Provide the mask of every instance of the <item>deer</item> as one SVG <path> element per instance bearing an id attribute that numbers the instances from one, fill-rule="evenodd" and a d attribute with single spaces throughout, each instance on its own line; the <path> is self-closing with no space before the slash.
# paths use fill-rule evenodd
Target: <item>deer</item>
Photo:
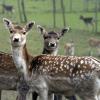
<path id="1" fill-rule="evenodd" d="M 61 37 L 64 36 L 65 32 L 68 32 L 71 29 L 68 27 L 62 29 L 61 32 L 50 31 L 48 32 L 46 31 L 46 29 L 39 25 L 37 25 L 37 27 L 43 36 L 43 40 L 44 40 L 44 47 L 43 48 L 42 54 L 50 54 L 56 56 L 58 52 L 58 49 L 59 49 L 59 41 Z M 57 97 L 57 96 L 54 96 L 56 100 L 57 98 L 59 99 L 59 98 L 62 98 L 60 95 Z M 34 97 L 34 96 L 33 97 Z M 72 98 L 72 97 L 71 97 Z M 71 100 L 72 100 L 72 99 Z"/>
<path id="2" fill-rule="evenodd" d="M 8 5 L 4 4 L 2 6 L 4 10 L 5 11 L 9 13 L 13 13 L 14 11 L 14 9 L 12 5 Z"/>
<path id="3" fill-rule="evenodd" d="M 74 56 L 75 52 L 75 46 L 73 41 L 70 42 L 65 44 L 64 49 L 65 47 L 65 54 L 70 56 Z"/>
<path id="4" fill-rule="evenodd" d="M 88 54 L 93 55 L 92 48 L 96 48 L 97 50 L 98 56 L 100 56 L 100 40 L 92 37 L 88 40 L 88 43 L 90 47 L 90 52 L 89 50 L 90 53 Z"/>
<path id="5" fill-rule="evenodd" d="M 23 82 L 18 81 L 20 80 L 19 79 L 18 73 L 12 58 L 12 55 L 9 53 L 4 52 L 0 51 L 0 100 L 1 100 L 1 96 L 2 90 L 11 90 L 16 91 L 19 84 Z M 22 90 L 23 89 L 25 89 L 23 90 L 28 89 L 28 85 L 24 82 Z M 22 96 L 23 98 L 25 97 L 23 96 Z"/>
<path id="6" fill-rule="evenodd" d="M 64 34 L 70 30 L 70 27 L 63 28 L 61 31 L 62 32 L 49 31 L 49 32 L 43 27 L 39 25 L 37 25 L 37 27 L 43 36 L 44 44 L 44 45 L 43 49 L 42 54 L 50 54 L 56 56 L 58 52 L 59 46 L 59 41 L 62 36 L 64 36 Z M 70 100 L 76 100 L 75 97 L 69 97 Z M 60 96 L 56 97 L 55 95 L 55 99 L 59 98 L 58 99 L 63 97 Z"/>
<path id="7" fill-rule="evenodd" d="M 62 32 L 49 31 L 48 33 L 42 26 L 38 25 L 37 26 L 37 27 L 43 36 L 44 44 L 43 50 L 42 54 L 46 54 L 57 55 L 59 46 L 59 41 L 62 36 L 64 36 L 65 32 L 68 32 L 70 30 L 69 27 L 64 28 L 60 31 Z"/>
<path id="8" fill-rule="evenodd" d="M 94 30 L 94 22 L 95 22 L 93 17 L 85 17 L 81 15 L 80 17 L 81 21 L 82 19 L 84 23 L 88 26 L 90 26 L 88 25 L 92 26 L 92 30 Z"/>
<path id="9" fill-rule="evenodd" d="M 66 56 L 58 55 L 56 56 L 44 54 L 38 55 L 32 58 L 31 62 L 30 60 L 31 56 L 28 53 L 26 46 L 26 42 L 27 32 L 31 29 L 33 24 L 32 22 L 28 23 L 25 27 L 14 27 L 14 26 L 11 21 L 5 18 L 3 20 L 10 32 L 10 37 L 11 45 L 12 57 L 20 76 L 25 80 L 29 87 L 29 91 L 36 91 L 39 95 L 40 100 L 46 100 L 51 99 L 51 94 L 53 93 L 62 94 L 66 96 L 71 96 L 75 94 L 77 94 L 81 99 L 82 100 L 99 100 L 100 84 L 100 62 L 97 58 L 86 56 L 79 57 L 77 56 Z M 20 100 L 21 98 L 21 94 L 27 94 L 27 92 L 23 90 L 18 89 L 18 98 L 16 99 Z"/>

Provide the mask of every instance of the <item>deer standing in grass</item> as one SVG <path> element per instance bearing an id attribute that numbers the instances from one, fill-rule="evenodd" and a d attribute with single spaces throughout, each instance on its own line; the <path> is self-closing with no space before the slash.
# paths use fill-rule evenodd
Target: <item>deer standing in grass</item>
<path id="1" fill-rule="evenodd" d="M 85 17 L 81 15 L 80 17 L 81 21 L 82 19 L 84 23 L 88 26 L 90 26 L 88 25 L 92 26 L 92 31 L 94 31 L 94 22 L 95 22 L 93 17 Z"/>
<path id="2" fill-rule="evenodd" d="M 92 49 L 95 48 L 97 49 L 97 53 L 99 57 L 100 55 L 100 40 L 95 38 L 90 38 L 88 42 L 90 47 L 90 49 L 89 54 L 92 55 L 93 55 Z"/>
<path id="3" fill-rule="evenodd" d="M 70 56 L 74 56 L 75 52 L 75 46 L 73 41 L 70 42 L 65 44 L 64 49 L 65 47 L 65 54 Z"/>
<path id="4" fill-rule="evenodd" d="M 19 27 L 14 27 L 11 21 L 7 19 L 4 19 L 4 21 L 8 28 L 11 34 L 10 38 L 11 42 L 12 52 L 14 62 L 19 73 L 25 80 L 29 86 L 29 88 L 31 91 L 35 91 L 39 94 L 40 100 L 47 100 L 51 98 L 50 94 L 55 93 L 62 94 L 66 96 L 71 96 L 75 94 L 76 94 L 83 100 L 99 100 L 98 96 L 100 92 L 100 62 L 98 59 L 91 57 L 86 57 L 68 56 L 58 56 L 44 55 L 40 55 L 33 58 L 31 62 L 30 60 L 31 56 L 27 53 L 26 42 L 26 36 L 29 29 L 32 28 L 33 23 L 27 24 L 26 27 L 21 28 L 23 27 L 17 28 Z M 18 99 L 20 100 L 21 97 L 20 96 L 21 93 L 26 94 L 28 93 L 23 90 L 22 92 L 19 88 L 19 92 Z M 48 96 L 49 93 L 49 98 Z"/>
<path id="5" fill-rule="evenodd" d="M 2 6 L 3 8 L 3 12 L 5 12 L 5 11 L 9 13 L 13 13 L 14 11 L 14 9 L 12 5 L 7 5 L 3 4 Z"/>

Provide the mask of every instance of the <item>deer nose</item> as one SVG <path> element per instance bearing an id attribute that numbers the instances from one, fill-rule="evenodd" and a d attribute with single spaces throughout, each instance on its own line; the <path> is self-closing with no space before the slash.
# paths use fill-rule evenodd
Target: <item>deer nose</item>
<path id="1" fill-rule="evenodd" d="M 15 42 L 19 42 L 19 39 L 18 38 L 14 38 L 13 42 L 14 41 Z"/>
<path id="2" fill-rule="evenodd" d="M 55 47 L 56 45 L 56 43 L 49 43 L 50 48 L 51 47 Z"/>

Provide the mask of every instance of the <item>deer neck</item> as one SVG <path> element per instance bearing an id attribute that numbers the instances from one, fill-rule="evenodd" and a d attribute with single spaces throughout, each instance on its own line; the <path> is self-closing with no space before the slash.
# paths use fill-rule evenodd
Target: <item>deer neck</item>
<path id="1" fill-rule="evenodd" d="M 57 48 L 54 50 L 49 50 L 45 48 L 44 47 L 42 54 L 48 54 L 56 56 L 58 52 L 58 48 Z"/>
<path id="2" fill-rule="evenodd" d="M 29 67 L 28 69 L 29 65 L 30 56 L 28 54 L 26 46 L 26 44 L 22 47 L 12 47 L 12 53 L 13 59 L 17 69 L 18 69 L 18 71 L 20 74 L 25 76 L 25 78 L 29 76 L 28 73 L 28 72 Z"/>

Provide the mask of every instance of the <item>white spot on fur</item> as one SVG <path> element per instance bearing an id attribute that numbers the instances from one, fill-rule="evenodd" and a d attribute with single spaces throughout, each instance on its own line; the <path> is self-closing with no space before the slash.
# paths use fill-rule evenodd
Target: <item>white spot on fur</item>
<path id="1" fill-rule="evenodd" d="M 80 65 L 78 65 L 78 68 L 80 68 Z"/>
<path id="2" fill-rule="evenodd" d="M 77 70 L 76 74 L 80 73 L 78 72 Z"/>
<path id="3" fill-rule="evenodd" d="M 84 78 L 84 76 L 85 75 L 81 74 L 81 78 Z"/>
<path id="4" fill-rule="evenodd" d="M 72 70 L 74 69 L 70 68 L 70 72 L 72 73 Z"/>
<path id="5" fill-rule="evenodd" d="M 64 65 L 64 68 L 66 68 L 66 65 Z"/>
<path id="6" fill-rule="evenodd" d="M 72 61 L 70 64 L 72 67 L 74 65 Z"/>
<path id="7" fill-rule="evenodd" d="M 67 69 L 69 69 L 69 65 L 67 65 Z"/>
<path id="8" fill-rule="evenodd" d="M 82 59 L 80 63 L 83 64 L 84 62 Z"/>
<path id="9" fill-rule="evenodd" d="M 47 62 L 45 60 L 45 65 L 47 65 Z"/>
<path id="10" fill-rule="evenodd" d="M 87 64 L 87 61 L 85 61 L 85 64 Z"/>
<path id="11" fill-rule="evenodd" d="M 82 70 L 80 70 L 80 75 L 82 72 Z"/>
<path id="12" fill-rule="evenodd" d="M 83 66 L 83 68 L 86 68 L 86 66 Z"/>
<path id="13" fill-rule="evenodd" d="M 93 70 L 95 68 L 95 64 L 92 64 L 91 68 L 92 67 Z"/>

